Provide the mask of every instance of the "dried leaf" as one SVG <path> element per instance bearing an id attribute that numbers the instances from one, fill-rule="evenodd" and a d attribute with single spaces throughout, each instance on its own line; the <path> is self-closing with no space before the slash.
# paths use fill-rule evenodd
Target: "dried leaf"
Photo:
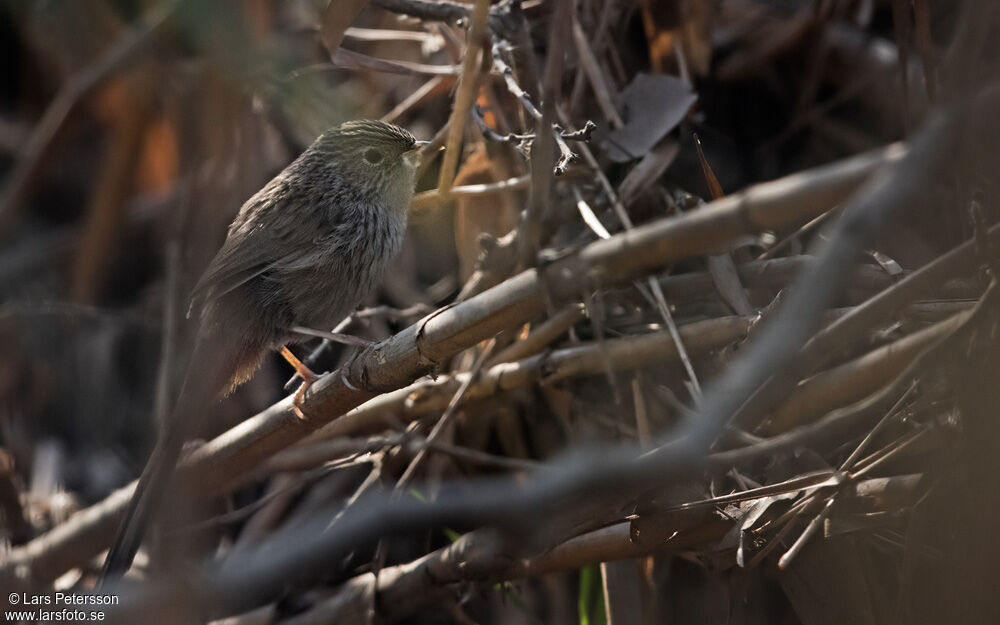
<path id="1" fill-rule="evenodd" d="M 750 302 L 738 275 L 734 261 L 729 253 L 708 257 L 708 267 L 718 292 L 726 304 L 734 313 L 744 316 L 751 316 L 757 313 Z M 724 192 L 704 153 L 698 137 L 695 133 L 694 138 L 698 156 L 707 184 L 715 201 L 724 197 Z"/>
<path id="2" fill-rule="evenodd" d="M 679 152 L 679 143 L 671 137 L 660 142 L 631 169 L 619 187 L 618 193 L 622 203 L 628 206 L 646 189 L 661 176 L 675 159 Z"/>
<path id="3" fill-rule="evenodd" d="M 871 250 L 867 252 L 882 268 L 888 274 L 895 277 L 903 274 L 903 270 L 899 263 L 890 257 L 876 250 Z"/>
<path id="4" fill-rule="evenodd" d="M 323 13 L 321 21 L 321 37 L 326 48 L 332 54 L 338 49 L 347 29 L 367 3 L 368 0 L 331 0 Z"/>
<path id="5" fill-rule="evenodd" d="M 702 170 L 708 186 L 710 190 L 713 200 L 721 199 L 725 195 L 722 187 L 714 173 L 704 153 L 700 139 L 695 132 L 694 139 L 697 153 Z"/>
<path id="6" fill-rule="evenodd" d="M 518 207 L 523 198 L 523 192 L 513 190 L 509 192 L 459 196 L 455 196 L 455 243 L 459 261 L 460 279 L 465 280 L 471 274 L 482 251 L 479 238 L 484 234 L 499 238 L 511 231 L 517 223 Z M 456 186 L 494 183 L 509 178 L 509 169 L 501 161 L 490 159 L 483 146 L 479 146 L 461 167 L 455 179 Z"/>
<path id="7" fill-rule="evenodd" d="M 641 13 L 648 46 L 651 66 L 654 72 L 660 73 L 665 70 L 674 54 L 675 45 L 679 38 L 677 8 L 674 2 L 662 2 L 655 0 L 643 0 L 641 7 Z"/>
<path id="8" fill-rule="evenodd" d="M 643 157 L 665 136 L 677 126 L 697 99 L 688 84 L 677 77 L 639 73 L 620 95 L 625 113 L 625 126 L 609 133 L 603 141 L 609 157 L 616 162 L 623 162 Z"/>
<path id="9" fill-rule="evenodd" d="M 739 525 L 739 537 L 736 555 L 736 562 L 739 567 L 745 567 L 748 560 L 746 556 L 752 545 L 749 544 L 749 534 L 772 505 L 780 501 L 790 501 L 798 496 L 799 492 L 795 491 L 765 498 L 751 505 Z"/>
<path id="10" fill-rule="evenodd" d="M 756 310 L 752 305 L 739 278 L 735 264 L 730 255 L 726 253 L 718 256 L 710 256 L 708 260 L 709 271 L 718 292 L 728 307 L 736 314 L 743 316 L 752 316 L 756 314 Z"/>

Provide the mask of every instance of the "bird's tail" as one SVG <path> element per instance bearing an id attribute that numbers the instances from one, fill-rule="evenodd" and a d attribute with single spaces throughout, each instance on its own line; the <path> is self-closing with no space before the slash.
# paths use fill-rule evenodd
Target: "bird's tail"
<path id="1" fill-rule="evenodd" d="M 248 346 L 238 347 L 244 343 L 239 338 L 234 342 L 198 336 L 177 403 L 168 420 L 163 423 L 153 451 L 141 475 L 105 561 L 102 576 L 103 581 L 119 577 L 129 568 L 143 540 L 144 535 L 152 517 L 156 514 L 171 483 L 171 478 L 185 442 L 195 433 L 199 415 L 203 413 L 223 391 L 229 390 L 233 376 L 248 368 L 248 360 L 259 360 L 259 351 Z"/>

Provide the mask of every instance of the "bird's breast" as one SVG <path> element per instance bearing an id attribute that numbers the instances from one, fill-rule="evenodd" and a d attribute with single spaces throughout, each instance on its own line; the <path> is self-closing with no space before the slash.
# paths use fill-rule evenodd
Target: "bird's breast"
<path id="1" fill-rule="evenodd" d="M 298 325 L 319 329 L 329 330 L 357 308 L 382 280 L 389 265 L 400 249 L 406 232 L 405 215 L 377 207 L 366 207 L 340 223 L 329 232 L 317 237 L 310 255 L 315 260 L 291 278 L 290 299 Z"/>

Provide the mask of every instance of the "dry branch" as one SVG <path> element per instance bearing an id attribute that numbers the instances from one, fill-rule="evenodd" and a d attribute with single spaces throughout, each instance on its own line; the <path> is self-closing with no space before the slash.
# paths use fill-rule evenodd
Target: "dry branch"
<path id="1" fill-rule="evenodd" d="M 773 436 L 832 411 L 837 407 L 855 402 L 874 392 L 897 376 L 913 358 L 929 345 L 952 332 L 968 319 L 968 313 L 960 313 L 950 318 L 872 351 L 857 359 L 833 369 L 818 374 L 800 384 L 784 402 L 771 410 L 768 419 L 758 428 L 762 436 Z"/>
<path id="2" fill-rule="evenodd" d="M 537 270 L 529 270 L 464 302 L 435 313 L 363 353 L 345 370 L 324 377 L 306 393 L 304 409 L 312 418 L 303 421 L 293 413 L 290 396 L 202 446 L 184 460 L 182 469 L 200 477 L 190 481 L 201 485 L 206 493 L 218 492 L 237 481 L 273 454 L 378 394 L 400 388 L 427 372 L 433 365 L 505 329 L 530 321 L 544 311 L 543 289 L 559 300 L 575 300 L 588 282 L 596 277 L 603 286 L 620 283 L 679 259 L 719 251 L 744 235 L 807 221 L 844 199 L 875 170 L 887 163 L 898 162 L 905 152 L 899 145 L 753 187 L 678 217 L 664 219 L 589 245 L 577 253 Z M 73 516 L 69 521 L 10 553 L 0 569 L 4 588 L 19 580 L 48 581 L 99 553 L 107 543 L 132 492 L 132 484 L 113 493 L 103 501 Z"/>
<path id="3" fill-rule="evenodd" d="M 465 396 L 469 399 L 481 398 L 539 383 L 550 384 L 573 376 L 604 375 L 608 363 L 615 371 L 645 367 L 651 364 L 675 359 L 678 355 L 676 345 L 668 333 L 658 332 L 566 348 L 517 361 L 498 364 L 481 373 L 478 380 L 471 385 Z M 316 432 L 309 440 L 314 440 L 369 433 L 386 427 L 381 415 L 392 411 L 406 420 L 411 420 L 417 416 L 445 408 L 450 398 L 469 376 L 461 373 L 448 377 L 440 376 L 433 381 L 422 382 L 378 396 Z M 681 326 L 680 331 L 683 341 L 699 356 L 723 347 L 744 337 L 752 322 L 750 318 L 724 317 Z"/>

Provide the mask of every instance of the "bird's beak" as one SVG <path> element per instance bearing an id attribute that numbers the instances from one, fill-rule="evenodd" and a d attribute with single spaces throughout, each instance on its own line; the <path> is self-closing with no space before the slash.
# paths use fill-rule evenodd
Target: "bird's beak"
<path id="1" fill-rule="evenodd" d="M 414 167 L 419 167 L 422 160 L 422 149 L 426 146 L 430 144 L 430 141 L 415 141 L 412 148 L 403 153 L 403 157 Z"/>

